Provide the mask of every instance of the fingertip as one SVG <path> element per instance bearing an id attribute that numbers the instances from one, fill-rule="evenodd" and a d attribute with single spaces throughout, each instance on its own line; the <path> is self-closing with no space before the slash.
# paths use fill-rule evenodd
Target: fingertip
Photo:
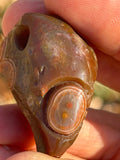
<path id="1" fill-rule="evenodd" d="M 2 23 L 2 27 L 3 33 L 6 37 L 7 35 L 12 29 L 22 16 L 23 15 L 26 13 L 32 12 L 31 13 L 37 12 L 40 13 L 47 13 L 47 11 L 45 7 L 44 2 L 41 0 L 26 0 L 28 1 L 24 0 L 19 0 L 15 2 L 9 7 L 8 8 L 5 13 L 3 17 Z"/>
<path id="2" fill-rule="evenodd" d="M 9 105 L 1 105 L 0 108 L 0 143 L 4 145 L 8 144 L 6 145 L 16 146 L 22 149 L 23 150 L 29 150 L 33 149 L 34 146 L 35 148 L 35 143 L 32 131 L 30 126 L 28 122 L 24 116 L 21 111 L 16 104 L 11 104 Z"/>
<path id="3" fill-rule="evenodd" d="M 22 153 L 18 153 L 8 158 L 7 160 L 25 160 L 23 159 L 28 160 L 28 156 L 27 152 L 20 152 Z M 29 154 L 32 154 L 30 153 L 32 152 L 28 151 Z"/>

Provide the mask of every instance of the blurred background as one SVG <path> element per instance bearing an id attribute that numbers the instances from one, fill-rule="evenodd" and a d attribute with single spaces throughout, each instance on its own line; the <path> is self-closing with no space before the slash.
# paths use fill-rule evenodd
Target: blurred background
<path id="1" fill-rule="evenodd" d="M 94 94 L 91 105 L 90 107 L 93 108 L 97 109 L 101 109 L 109 111 L 109 112 L 118 113 L 120 114 L 120 93 L 119 93 L 108 88 L 97 82 L 96 82 L 94 86 Z M 10 91 L 7 87 L 4 79 L 2 78 L 4 77 L 0 77 L 0 104 L 7 104 L 16 103 L 16 102 L 13 97 L 11 92 Z M 0 0 L 0 43 L 2 39 L 2 34 L 1 23 L 3 15 L 8 6 L 16 0 Z"/>

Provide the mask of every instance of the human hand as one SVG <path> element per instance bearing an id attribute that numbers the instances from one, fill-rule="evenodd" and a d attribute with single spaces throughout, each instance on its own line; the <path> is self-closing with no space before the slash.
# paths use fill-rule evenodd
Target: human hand
<path id="1" fill-rule="evenodd" d="M 111 87 L 119 91 L 120 91 L 120 87 L 119 82 L 120 78 L 119 74 L 120 70 L 119 41 L 119 16 L 119 8 L 120 2 L 116 1 L 111 1 L 107 2 L 99 0 L 95 2 L 95 1 L 84 0 L 78 1 L 79 0 L 74 0 L 74 3 L 70 0 L 55 1 L 51 0 L 46 0 L 46 4 L 48 8 L 51 12 L 56 14 L 60 16 L 73 26 L 73 28 L 89 42 L 94 48 L 96 52 L 98 59 L 99 68 L 98 73 L 98 80 Z M 119 152 L 120 145 L 119 141 L 120 137 L 120 126 L 119 122 L 120 120 L 120 116 L 119 116 L 102 111 L 98 111 L 89 109 L 88 111 L 88 115 L 86 119 L 78 137 L 73 145 L 69 148 L 65 157 L 70 159 L 74 159 L 76 160 L 81 158 L 88 159 L 115 159 L 120 158 L 120 150 Z M 0 122 L 1 126 L 6 128 L 5 132 L 1 127 L 0 129 L 5 133 L 0 133 L 1 151 L 2 160 L 6 158 L 6 157 L 10 157 L 9 160 L 40 159 L 56 159 L 49 156 L 40 153 L 32 152 L 21 152 L 21 151 L 33 150 L 34 142 L 32 133 L 28 124 L 24 118 L 17 116 L 16 111 L 20 112 L 16 106 L 11 105 L 11 106 L 2 106 L 2 112 L 0 109 L 1 118 Z M 45 8 L 41 0 L 34 1 L 30 0 L 21 0 L 12 5 L 8 10 L 5 15 L 3 21 L 3 29 L 5 36 L 11 30 L 14 25 L 24 13 L 29 12 L 37 12 L 44 13 L 48 12 Z M 13 114 L 6 115 L 8 110 L 11 109 Z M 10 150 L 4 147 L 3 145 L 12 146 Z M 9 124 L 8 123 L 11 118 L 16 119 Z M 17 154 L 12 157 L 10 156 L 18 152 L 22 153 Z M 9 138 L 7 135 L 9 132 Z M 20 125 L 22 127 L 17 127 Z M 4 109 L 7 107 L 8 109 Z M 18 123 L 15 122 L 18 121 Z"/>

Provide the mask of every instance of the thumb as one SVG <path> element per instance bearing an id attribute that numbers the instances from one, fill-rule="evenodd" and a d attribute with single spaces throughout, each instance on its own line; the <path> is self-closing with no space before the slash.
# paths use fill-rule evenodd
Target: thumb
<path id="1" fill-rule="evenodd" d="M 53 157 L 52 157 L 45 154 L 36 152 L 28 151 L 27 152 L 23 152 L 16 154 L 13 156 L 7 159 L 8 160 L 34 160 L 32 159 L 37 160 L 71 160 L 71 158 L 75 158 L 77 160 L 79 159 L 72 156 L 66 156 L 70 158 L 69 159 L 67 158 L 59 158 L 61 159 Z"/>
<path id="2" fill-rule="evenodd" d="M 28 151 L 29 152 L 23 152 L 16 154 L 13 156 L 12 156 L 6 160 L 34 160 L 32 159 L 37 160 L 47 160 L 45 159 L 50 160 L 58 160 L 56 158 L 52 157 L 49 156 L 41 153 Z"/>

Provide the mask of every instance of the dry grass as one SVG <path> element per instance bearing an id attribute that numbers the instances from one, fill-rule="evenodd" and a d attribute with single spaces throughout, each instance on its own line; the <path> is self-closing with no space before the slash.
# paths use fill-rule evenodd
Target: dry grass
<path id="1" fill-rule="evenodd" d="M 15 1 L 16 0 L 0 0 L 0 33 L 2 33 L 1 24 L 2 18 L 4 14 L 5 11 L 9 5 Z"/>
<path id="2" fill-rule="evenodd" d="M 15 1 L 16 0 L 0 0 L 0 13 L 2 10 L 2 12 L 6 9 L 4 8 L 8 8 L 6 7 L 11 4 L 11 3 Z"/>
<path id="3" fill-rule="evenodd" d="M 10 90 L 8 88 L 4 79 L 0 77 L 0 104 L 8 104 L 15 103 L 15 101 Z M 2 38 L 2 33 L 1 24 L 2 18 L 4 14 L 5 11 L 10 4 L 14 2 L 12 1 L 16 1 L 14 0 L 0 0 L 0 43 L 1 43 L 3 36 Z"/>

